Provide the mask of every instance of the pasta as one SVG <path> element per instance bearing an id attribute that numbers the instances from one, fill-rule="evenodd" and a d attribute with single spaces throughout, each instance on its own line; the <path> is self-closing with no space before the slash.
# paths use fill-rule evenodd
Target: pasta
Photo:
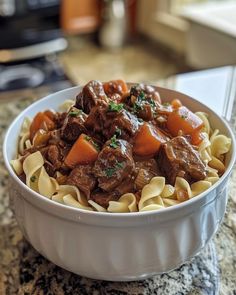
<path id="1" fill-rule="evenodd" d="M 199 153 L 202 160 L 207 164 L 208 164 L 209 160 L 210 162 L 212 158 L 211 155 L 211 149 L 210 151 L 211 142 L 209 141 L 209 137 L 207 133 L 203 133 L 204 138 L 202 142 L 200 144 L 198 148 Z"/>
<path id="2" fill-rule="evenodd" d="M 211 129 L 210 124 L 208 118 L 209 117 L 207 113 L 203 112 L 196 112 L 195 114 L 202 120 L 204 124 L 204 128 L 203 131 L 207 133 L 208 137 L 210 135 Z"/>
<path id="3" fill-rule="evenodd" d="M 201 193 L 211 187 L 212 183 L 212 182 L 205 180 L 201 181 L 199 181 L 192 184 L 191 187 L 191 196 L 193 197 Z"/>
<path id="4" fill-rule="evenodd" d="M 110 212 L 115 212 L 119 213 L 124 212 L 136 212 L 137 210 L 137 206 L 136 199 L 135 195 L 131 193 L 128 193 L 121 196 L 118 201 L 110 201 L 109 204 L 107 211 Z"/>
<path id="5" fill-rule="evenodd" d="M 18 150 L 20 154 L 23 154 L 24 149 L 26 148 L 30 148 L 31 146 L 31 144 L 29 140 L 30 133 L 29 130 L 31 122 L 31 120 L 30 119 L 26 117 L 24 120 L 22 125 L 21 130 L 19 137 L 19 145 Z"/>
<path id="6" fill-rule="evenodd" d="M 79 190 L 77 187 L 69 185 L 60 185 L 57 189 L 55 193 L 52 197 L 52 201 L 53 199 L 54 201 L 74 207 L 87 210 L 93 210 L 92 208 L 88 206 L 88 203 L 85 197 Z"/>
<path id="7" fill-rule="evenodd" d="M 153 209 L 155 206 L 156 205 L 157 205 L 156 208 L 159 209 L 164 206 L 162 202 L 160 202 L 160 198 L 154 198 L 160 196 L 164 188 L 165 184 L 165 178 L 163 177 L 155 177 L 151 179 L 150 183 L 144 186 L 141 193 L 141 198 L 138 205 L 140 211 L 148 210 L 146 209 L 148 208 L 144 209 L 146 202 L 146 205 Z M 151 204 L 148 203 L 151 199 L 153 203 Z M 155 202 L 156 200 L 156 204 Z"/>
<path id="8" fill-rule="evenodd" d="M 26 182 L 27 186 L 31 187 L 32 184 L 36 182 L 34 177 L 36 172 L 43 166 L 44 162 L 44 160 L 40 152 L 38 151 L 32 154 L 27 157 L 26 158 L 23 163 L 23 170 L 26 176 Z"/>
<path id="9" fill-rule="evenodd" d="M 189 199 L 193 197 L 192 192 L 189 184 L 184 178 L 178 177 L 177 176 L 175 184 L 175 188 L 177 191 L 180 190 L 186 192 Z"/>
<path id="10" fill-rule="evenodd" d="M 56 180 L 48 175 L 43 165 L 44 165 L 44 160 L 41 153 L 38 151 L 36 152 L 31 154 L 27 157 L 26 158 L 23 163 L 23 170 L 26 176 L 26 183 L 30 188 L 44 196 L 50 198 L 55 192 L 57 188 L 57 184 Z"/>
<path id="11" fill-rule="evenodd" d="M 211 155 L 217 158 L 218 159 L 220 159 L 220 157 L 228 152 L 230 148 L 231 144 L 231 139 L 225 136 L 225 135 L 220 134 L 216 135 L 215 132 L 211 137 L 210 139 L 211 143 Z"/>
<path id="12" fill-rule="evenodd" d="M 23 172 L 23 166 L 21 160 L 21 158 L 16 158 L 18 159 L 11 160 L 10 162 L 14 170 L 18 176 L 22 174 Z"/>
<path id="13" fill-rule="evenodd" d="M 96 210 L 94 211 L 103 212 L 107 212 L 107 210 L 103 207 L 98 204 L 92 200 L 88 200 L 88 203 Z"/>

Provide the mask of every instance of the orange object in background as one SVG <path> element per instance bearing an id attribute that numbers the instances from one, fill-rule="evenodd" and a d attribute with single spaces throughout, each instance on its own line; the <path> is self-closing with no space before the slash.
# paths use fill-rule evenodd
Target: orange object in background
<path id="1" fill-rule="evenodd" d="M 61 27 L 64 32 L 70 34 L 85 33 L 89 33 L 93 32 L 97 30 L 100 24 L 101 20 L 101 1 L 97 0 L 62 0 L 61 9 L 61 16 L 60 14 L 61 22 Z"/>

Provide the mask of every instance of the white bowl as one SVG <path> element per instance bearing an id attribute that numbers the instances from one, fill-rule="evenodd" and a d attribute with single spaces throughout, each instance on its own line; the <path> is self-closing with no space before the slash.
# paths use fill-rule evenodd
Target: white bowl
<path id="1" fill-rule="evenodd" d="M 157 211 L 130 213 L 108 213 L 92 212 L 65 206 L 50 200 L 34 192 L 21 181 L 14 172 L 9 161 L 15 157 L 18 137 L 23 120 L 26 116 L 33 117 L 37 112 L 50 108 L 57 110 L 59 105 L 66 99 L 74 98 L 81 88 L 73 87 L 50 95 L 36 102 L 23 111 L 14 121 L 9 128 L 5 138 L 3 149 L 4 159 L 11 179 L 10 193 L 16 218 L 25 237 L 39 253 L 57 265 L 63 268 L 80 275 L 96 279 L 119 281 L 126 281 L 146 278 L 158 273 L 168 272 L 187 261 L 201 250 L 209 241 L 217 230 L 223 218 L 226 206 L 228 182 L 235 158 L 235 143 L 233 134 L 226 122 L 207 107 L 193 99 L 178 92 L 162 88 L 157 88 L 163 100 L 170 100 L 178 98 L 193 111 L 203 111 L 208 113 L 213 126 L 232 139 L 232 148 L 226 159 L 227 168 L 221 179 L 209 189 L 193 199 L 172 207 Z"/>

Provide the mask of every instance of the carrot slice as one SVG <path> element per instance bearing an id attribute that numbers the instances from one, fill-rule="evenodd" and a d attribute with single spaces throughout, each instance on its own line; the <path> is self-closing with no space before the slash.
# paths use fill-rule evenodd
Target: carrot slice
<path id="1" fill-rule="evenodd" d="M 30 140 L 32 141 L 35 135 L 39 129 L 48 130 L 53 130 L 55 127 L 55 123 L 46 115 L 42 112 L 39 112 L 34 118 L 30 126 Z"/>
<path id="2" fill-rule="evenodd" d="M 108 95 L 113 93 L 117 93 L 126 94 L 124 93 L 128 92 L 128 87 L 125 81 L 121 80 L 117 79 L 119 80 L 112 80 L 108 82 L 103 83 L 103 87 L 106 94 Z"/>
<path id="3" fill-rule="evenodd" d="M 174 109 L 176 109 L 182 106 L 182 104 L 180 100 L 179 99 L 175 99 L 171 101 L 171 104 Z"/>
<path id="4" fill-rule="evenodd" d="M 35 133 L 35 136 L 33 138 L 33 146 L 36 147 L 40 146 L 41 145 L 46 144 L 50 137 L 50 132 L 45 132 L 44 130 L 40 129 Z"/>
<path id="5" fill-rule="evenodd" d="M 154 156 L 158 151 L 160 147 L 161 143 L 166 142 L 167 138 L 160 130 L 155 128 L 155 127 L 148 124 L 149 123 L 144 123 L 141 127 L 138 133 L 135 138 L 134 145 L 133 149 L 134 153 L 140 156 Z"/>
<path id="6" fill-rule="evenodd" d="M 98 152 L 94 145 L 92 139 L 85 135 L 86 134 L 81 134 L 72 147 L 69 152 L 65 159 L 65 164 L 69 167 L 74 167 L 79 164 L 86 164 L 94 162 L 97 158 L 98 156 Z"/>
<path id="7" fill-rule="evenodd" d="M 49 118 L 50 118 L 52 121 L 54 117 L 54 113 L 50 110 L 47 110 L 43 112 L 45 113 L 44 114 Z"/>
<path id="8" fill-rule="evenodd" d="M 200 129 L 199 131 L 197 131 L 191 134 L 191 142 L 192 144 L 197 146 L 203 141 L 204 137 Z"/>
<path id="9" fill-rule="evenodd" d="M 180 130 L 184 134 L 193 134 L 193 133 L 202 129 L 204 123 L 203 122 L 200 118 L 184 106 L 182 106 L 170 113 L 167 120 L 167 127 L 170 132 L 173 136 L 177 136 Z"/>

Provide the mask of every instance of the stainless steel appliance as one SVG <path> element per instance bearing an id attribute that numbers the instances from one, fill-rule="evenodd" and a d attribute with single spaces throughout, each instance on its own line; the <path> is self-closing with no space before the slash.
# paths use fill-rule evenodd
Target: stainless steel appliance
<path id="1" fill-rule="evenodd" d="M 62 50 L 66 48 L 67 43 L 63 36 L 59 26 L 60 0 L 0 0 L 0 63 L 12 62 L 34 58 L 42 56 Z"/>

